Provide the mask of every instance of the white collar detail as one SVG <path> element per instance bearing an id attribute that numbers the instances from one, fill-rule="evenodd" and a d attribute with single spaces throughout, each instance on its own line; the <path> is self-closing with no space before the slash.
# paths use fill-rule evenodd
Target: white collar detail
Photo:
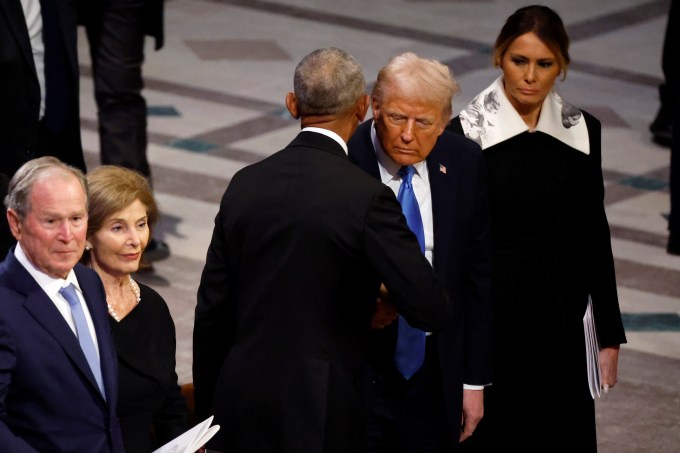
<path id="1" fill-rule="evenodd" d="M 475 141 L 484 149 L 488 148 L 529 130 L 529 128 L 511 104 L 505 93 L 502 76 L 499 76 L 492 84 L 474 98 L 459 114 L 461 123 L 465 136 Z M 561 96 L 553 90 L 548 95 L 543 103 L 536 130 L 546 134 L 587 155 L 590 151 L 588 131 L 583 114 L 580 110 L 563 100 Z"/>

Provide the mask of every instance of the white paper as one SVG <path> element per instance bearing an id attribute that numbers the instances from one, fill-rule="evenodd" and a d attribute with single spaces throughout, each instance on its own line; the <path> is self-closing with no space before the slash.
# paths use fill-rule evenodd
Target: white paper
<path id="1" fill-rule="evenodd" d="M 220 429 L 219 425 L 210 426 L 214 416 L 210 417 L 151 453 L 194 453 L 208 442 L 216 433 Z"/>
<path id="2" fill-rule="evenodd" d="M 583 320 L 585 339 L 587 366 L 588 382 L 591 395 L 594 399 L 596 395 L 600 398 L 601 378 L 601 372 L 599 360 L 599 345 L 593 315 L 592 304 L 592 300 L 589 294 L 587 308 Z"/>

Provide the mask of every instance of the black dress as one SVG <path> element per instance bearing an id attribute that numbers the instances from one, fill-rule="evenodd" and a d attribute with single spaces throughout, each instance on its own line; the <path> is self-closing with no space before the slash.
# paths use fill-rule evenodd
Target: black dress
<path id="1" fill-rule="evenodd" d="M 477 451 L 502 451 L 514 444 L 523 451 L 595 452 L 596 448 L 594 403 L 588 388 L 583 320 L 589 294 L 592 298 L 596 326 L 601 348 L 626 342 L 618 302 L 609 228 L 603 204 L 604 188 L 601 167 L 600 122 L 584 111 L 590 142 L 590 154 L 585 154 L 542 132 L 524 132 L 483 150 L 489 197 L 493 250 L 494 334 L 494 384 L 486 391 L 484 425 L 479 434 L 485 446 Z M 455 132 L 464 134 L 457 116 L 448 127 Z"/>
<path id="2" fill-rule="evenodd" d="M 135 308 L 119 322 L 110 319 L 118 357 L 119 377 L 119 394 L 117 412 L 120 422 L 126 453 L 148 453 L 161 446 L 188 429 L 186 404 L 177 382 L 178 378 L 175 369 L 175 356 L 176 344 L 174 324 L 166 304 L 159 294 L 149 287 L 139 283 L 141 300 Z"/>

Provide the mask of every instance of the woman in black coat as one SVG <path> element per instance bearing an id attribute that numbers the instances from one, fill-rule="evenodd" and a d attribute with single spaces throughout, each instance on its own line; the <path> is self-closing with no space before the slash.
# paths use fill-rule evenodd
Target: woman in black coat
<path id="1" fill-rule="evenodd" d="M 148 453 L 168 442 L 188 429 L 186 402 L 181 393 L 175 368 L 175 327 L 166 303 L 156 291 L 134 280 L 131 275 L 138 269 L 141 255 L 149 240 L 151 226 L 158 217 L 158 210 L 147 180 L 138 172 L 115 166 L 102 166 L 87 175 L 89 191 L 88 228 L 85 261 L 99 273 L 105 288 L 112 331 L 118 357 L 119 379 L 119 393 L 117 412 L 127 453 Z"/>
<path id="2" fill-rule="evenodd" d="M 494 378 L 485 395 L 485 416 L 475 436 L 463 444 L 468 451 L 504 451 L 511 444 L 523 451 L 596 452 L 594 396 L 599 389 L 589 387 L 587 360 L 599 360 L 603 392 L 616 385 L 619 345 L 626 342 L 617 295 L 609 228 L 603 203 L 604 189 L 601 167 L 600 122 L 591 115 L 570 105 L 552 89 L 558 76 L 567 72 L 569 41 L 561 19 L 552 9 L 542 6 L 523 7 L 508 18 L 495 43 L 494 61 L 503 74 L 478 96 L 451 122 L 450 129 L 478 142 L 483 148 L 490 206 L 493 252 L 494 318 Z M 586 326 L 593 327 L 585 313 L 592 317 L 599 345 L 586 352 Z"/>

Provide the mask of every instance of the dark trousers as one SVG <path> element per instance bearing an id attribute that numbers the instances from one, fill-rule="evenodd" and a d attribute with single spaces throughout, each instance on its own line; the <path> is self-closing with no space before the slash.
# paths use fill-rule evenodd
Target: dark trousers
<path id="1" fill-rule="evenodd" d="M 423 367 L 407 381 L 393 368 L 377 377 L 380 382 L 377 397 L 368 423 L 369 453 L 439 453 L 452 451 L 450 431 L 446 429 L 446 420 L 440 368 L 436 351 L 434 337 L 428 337 L 426 349 L 426 358 Z"/>
<path id="2" fill-rule="evenodd" d="M 141 93 L 143 87 L 142 66 L 144 59 L 144 14 L 145 0 L 107 0 L 98 5 L 90 21 L 86 24 L 92 62 L 96 101 L 98 109 L 101 160 L 102 164 L 117 165 L 136 170 L 150 179 L 151 174 L 146 152 L 147 144 L 147 120 L 146 103 Z"/>

